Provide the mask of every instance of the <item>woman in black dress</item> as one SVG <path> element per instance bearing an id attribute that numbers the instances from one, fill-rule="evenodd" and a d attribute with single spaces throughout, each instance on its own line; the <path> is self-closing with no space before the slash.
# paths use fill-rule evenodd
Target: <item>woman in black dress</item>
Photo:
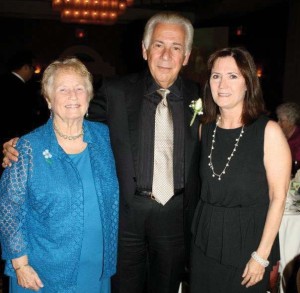
<path id="1" fill-rule="evenodd" d="M 255 65 L 252 56 L 244 48 L 226 48 L 213 53 L 210 57 L 208 63 L 209 77 L 205 86 L 203 123 L 200 128 L 201 154 L 200 173 L 202 181 L 201 197 L 195 215 L 192 229 L 193 235 L 191 262 L 191 293 L 211 293 L 266 292 L 270 268 L 279 259 L 278 232 L 283 213 L 290 178 L 291 156 L 287 142 L 279 125 L 264 116 L 264 104 Z"/>

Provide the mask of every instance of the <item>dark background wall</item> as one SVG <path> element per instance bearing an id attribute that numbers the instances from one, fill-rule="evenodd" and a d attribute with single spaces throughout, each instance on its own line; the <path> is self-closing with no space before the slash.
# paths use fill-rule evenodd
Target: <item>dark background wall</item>
<path id="1" fill-rule="evenodd" d="M 40 20 L 9 18 L 1 17 L 0 22 L 1 32 L 0 61 L 0 71 L 4 70 L 5 61 L 13 51 L 22 48 L 31 49 L 37 57 L 37 62 L 44 67 L 54 59 L 59 57 L 66 49 L 75 46 L 85 46 L 95 50 L 106 64 L 114 69 L 114 74 L 124 74 L 142 69 L 146 65 L 141 56 L 141 41 L 145 20 L 138 20 L 125 24 L 119 24 L 112 26 L 63 24 L 58 20 Z M 253 55 L 258 66 L 262 68 L 262 75 L 261 80 L 268 108 L 273 111 L 277 104 L 289 97 L 284 97 L 283 87 L 286 53 L 286 41 L 288 30 L 289 5 L 286 1 L 282 3 L 255 11 L 238 13 L 236 15 L 222 16 L 201 21 L 194 21 L 195 28 L 226 26 L 229 30 L 228 41 L 229 46 L 245 46 Z M 84 30 L 85 38 L 78 38 L 75 33 L 79 30 Z M 237 29 L 241 29 L 241 35 L 237 35 Z"/>

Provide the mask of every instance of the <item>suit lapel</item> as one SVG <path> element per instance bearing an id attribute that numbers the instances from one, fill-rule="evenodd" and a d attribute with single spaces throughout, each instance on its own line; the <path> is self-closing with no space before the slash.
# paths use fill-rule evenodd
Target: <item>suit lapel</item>
<path id="1" fill-rule="evenodd" d="M 185 178 L 185 182 L 186 184 L 189 173 L 188 171 L 190 168 L 192 159 L 194 154 L 195 144 L 198 143 L 199 122 L 199 118 L 197 116 L 192 126 L 190 126 L 190 122 L 192 118 L 193 114 L 192 110 L 189 106 L 192 100 L 194 100 L 198 98 L 198 97 L 194 95 L 197 93 L 189 91 L 186 87 L 183 87 L 184 109 L 184 122 L 185 140 L 184 155 L 185 163 L 184 161 Z"/>

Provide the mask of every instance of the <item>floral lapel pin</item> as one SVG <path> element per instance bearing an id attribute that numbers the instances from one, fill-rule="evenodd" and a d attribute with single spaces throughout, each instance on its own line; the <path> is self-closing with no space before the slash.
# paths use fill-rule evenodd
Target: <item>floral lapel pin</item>
<path id="1" fill-rule="evenodd" d="M 203 114 L 203 110 L 202 99 L 200 98 L 199 97 L 196 101 L 192 100 L 190 106 L 189 104 L 190 109 L 191 107 L 193 111 L 193 116 L 191 121 L 190 124 L 191 127 L 194 122 L 197 115 Z"/>
<path id="2" fill-rule="evenodd" d="M 43 151 L 43 155 L 47 163 L 51 164 L 52 162 L 51 157 L 52 159 L 52 154 L 50 153 L 48 149 L 47 149 Z"/>

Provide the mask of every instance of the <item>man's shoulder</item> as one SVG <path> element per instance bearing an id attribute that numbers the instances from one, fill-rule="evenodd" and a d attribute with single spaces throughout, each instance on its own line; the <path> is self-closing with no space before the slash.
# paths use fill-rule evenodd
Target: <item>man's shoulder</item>
<path id="1" fill-rule="evenodd" d="M 118 76 L 108 77 L 103 80 L 104 83 L 111 85 L 123 85 L 134 84 L 138 82 L 144 78 L 144 73 L 142 72 L 136 72 L 138 73 L 133 73 L 121 76 Z"/>
<path id="2" fill-rule="evenodd" d="M 108 126 L 105 124 L 101 122 L 97 122 L 93 121 L 84 120 L 84 127 L 88 127 L 90 131 L 93 131 L 97 133 L 98 134 L 103 132 L 104 133 L 108 133 Z"/>
<path id="3" fill-rule="evenodd" d="M 194 81 L 189 79 L 183 78 L 182 79 L 183 91 L 188 93 L 193 96 L 195 95 L 198 96 L 200 95 L 201 88 L 199 83 L 197 83 Z"/>
<path id="4" fill-rule="evenodd" d="M 19 141 L 18 141 L 20 145 L 25 145 L 29 143 L 31 146 L 38 147 L 45 145 L 49 141 L 50 137 L 50 128 L 48 122 L 47 123 L 40 126 L 25 134 L 20 137 Z"/>
<path id="5" fill-rule="evenodd" d="M 190 79 L 189 79 L 182 77 L 181 76 L 183 85 L 187 87 L 198 88 L 200 87 L 200 84 Z"/>
<path id="6" fill-rule="evenodd" d="M 14 74 L 10 73 L 5 73 L 0 76 L 0 80 L 1 84 L 13 83 L 20 84 L 22 85 L 22 81 L 17 77 Z"/>

